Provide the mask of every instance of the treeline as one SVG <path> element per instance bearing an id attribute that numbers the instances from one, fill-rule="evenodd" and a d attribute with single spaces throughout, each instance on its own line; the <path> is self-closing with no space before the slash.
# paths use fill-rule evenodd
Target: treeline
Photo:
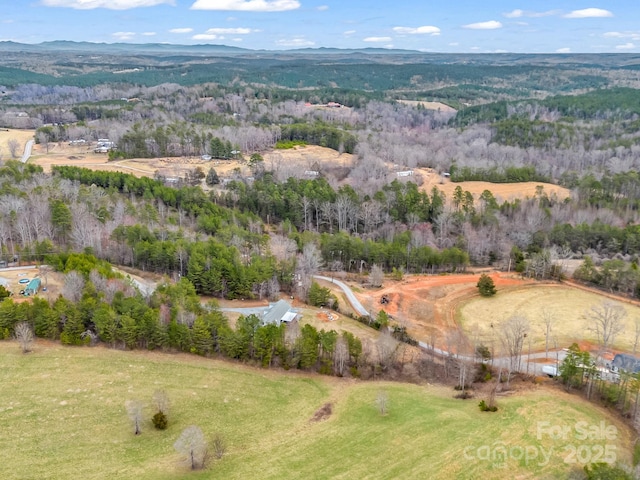
<path id="1" fill-rule="evenodd" d="M 345 230 L 356 233 L 371 233 L 384 223 L 387 217 L 394 221 L 406 224 L 409 220 L 421 222 L 433 222 L 444 209 L 445 197 L 438 189 L 433 189 L 430 195 L 412 182 L 403 183 L 396 180 L 386 185 L 372 196 L 360 197 L 352 187 L 344 186 L 335 191 L 323 177 L 310 180 L 291 177 L 282 183 L 276 182 L 272 174 L 268 172 L 262 178 L 254 181 L 250 186 L 242 182 L 230 182 L 227 186 L 228 191 L 218 196 L 217 201 L 228 207 L 235 207 L 247 212 L 254 212 L 265 222 L 276 223 L 287 220 L 298 230 L 314 229 L 320 232 L 324 231 Z"/>
<path id="2" fill-rule="evenodd" d="M 572 252 L 586 252 L 590 250 L 605 255 L 614 255 L 618 253 L 625 255 L 636 255 L 640 250 L 640 225 L 628 225 L 624 227 L 618 227 L 595 220 L 592 224 L 582 223 L 577 225 L 565 224 L 554 225 L 547 234 L 541 231 L 533 239 L 532 246 L 540 248 L 549 243 L 560 246 L 567 246 Z"/>
<path id="3" fill-rule="evenodd" d="M 469 254 L 457 247 L 445 248 L 440 250 L 427 246 L 410 246 L 411 232 L 395 235 L 392 241 L 380 241 L 364 240 L 359 237 L 350 236 L 344 233 L 328 234 L 323 234 L 319 243 L 324 260 L 330 265 L 337 261 L 348 271 L 355 270 L 369 269 L 373 264 L 381 266 L 387 271 L 398 270 L 414 273 L 434 273 L 444 271 L 456 272 L 463 271 L 469 264 Z"/>
<path id="4" fill-rule="evenodd" d="M 585 205 L 590 205 L 599 208 L 610 208 L 617 211 L 636 210 L 640 207 L 640 174 L 634 170 L 613 174 L 605 174 L 598 179 L 590 173 L 581 178 L 573 177 L 566 175 L 560 179 L 562 183 L 576 191 L 578 200 Z"/>
<path id="5" fill-rule="evenodd" d="M 281 140 L 303 141 L 309 144 L 317 145 L 348 153 L 354 153 L 357 142 L 356 136 L 350 133 L 331 125 L 320 123 L 311 124 L 305 123 L 297 123 L 281 126 Z"/>
<path id="6" fill-rule="evenodd" d="M 188 280 L 182 279 L 175 285 L 162 284 L 147 302 L 122 282 L 114 288 L 114 284 L 95 272 L 85 276 L 72 272 L 76 286 L 73 299 L 61 296 L 51 303 L 39 297 L 33 298 L 31 302 L 15 302 L 11 299 L 0 302 L 0 338 L 12 338 L 16 324 L 23 322 L 28 323 L 38 337 L 60 341 L 66 345 L 89 345 L 101 342 L 114 348 L 180 351 L 206 356 L 221 356 L 270 367 L 275 366 L 318 371 L 325 374 L 357 376 L 366 365 L 361 341 L 348 332 L 341 334 L 334 331 L 318 330 L 312 326 L 263 325 L 256 315 L 239 317 L 234 328 L 230 327 L 228 320 L 214 305 L 202 306 L 193 286 Z"/>
<path id="7" fill-rule="evenodd" d="M 55 166 L 52 170 L 53 174 L 72 181 L 77 181 L 85 185 L 94 185 L 108 190 L 114 190 L 120 193 L 129 193 L 145 199 L 162 201 L 166 206 L 180 210 L 185 214 L 197 219 L 197 224 L 200 230 L 206 233 L 213 234 L 225 223 L 232 221 L 246 226 L 252 214 L 240 215 L 217 205 L 198 187 L 188 187 L 174 188 L 165 186 L 162 182 L 146 177 L 136 177 L 132 175 L 118 172 L 97 171 L 71 166 Z"/>
<path id="8" fill-rule="evenodd" d="M 551 183 L 552 179 L 537 172 L 535 166 L 513 167 L 507 167 L 500 169 L 496 167 L 492 168 L 474 168 L 465 166 L 460 168 L 453 164 L 450 169 L 450 177 L 452 182 L 475 181 L 485 181 L 495 183 L 539 182 L 547 183 Z"/>
<path id="9" fill-rule="evenodd" d="M 493 127 L 495 132 L 492 137 L 492 141 L 505 145 L 514 146 L 526 149 L 533 147 L 541 149 L 562 148 L 570 148 L 575 141 L 576 129 L 573 125 L 557 122 L 545 122 L 538 120 L 531 120 L 517 116 L 512 116 L 511 118 L 494 123 Z"/>
<path id="10" fill-rule="evenodd" d="M 597 89 L 580 95 L 557 95 L 541 100 L 529 99 L 525 103 L 533 107 L 538 106 L 545 107 L 545 111 L 556 111 L 565 122 L 613 117 L 619 120 L 624 119 L 632 119 L 636 115 L 640 114 L 640 92 L 636 89 L 623 87 Z M 510 118 L 510 106 L 521 107 L 526 104 L 521 101 L 499 101 L 492 103 L 470 107 L 459 110 L 456 116 L 449 123 L 459 127 L 465 127 L 475 123 L 491 123 L 502 122 Z M 535 116 L 531 120 L 541 120 Z"/>
<path id="11" fill-rule="evenodd" d="M 574 273 L 573 277 L 577 280 L 588 283 L 611 292 L 615 292 L 634 297 L 640 298 L 640 271 L 638 267 L 637 259 L 631 262 L 626 262 L 620 259 L 614 259 L 603 261 L 600 266 L 596 266 L 590 256 L 586 256 L 582 264 Z"/>
<path id="12" fill-rule="evenodd" d="M 148 125 L 137 123 L 129 131 L 122 135 L 118 143 L 116 151 L 111 152 L 110 158 L 153 158 L 161 156 L 188 156 L 208 154 L 215 158 L 222 158 L 227 159 L 233 156 L 233 151 L 239 150 L 239 146 L 233 146 L 229 140 L 224 141 L 209 132 L 199 132 L 193 126 L 186 124 L 175 124 L 167 126 L 158 126 L 154 128 Z"/>

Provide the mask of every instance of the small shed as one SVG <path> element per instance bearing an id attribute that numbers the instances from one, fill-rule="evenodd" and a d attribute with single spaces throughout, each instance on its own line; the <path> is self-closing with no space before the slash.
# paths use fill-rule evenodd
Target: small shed
<path id="1" fill-rule="evenodd" d="M 31 280 L 27 286 L 24 291 L 24 295 L 26 296 L 30 296 L 35 295 L 37 294 L 40 288 L 41 284 L 41 279 L 39 278 L 35 278 Z"/>

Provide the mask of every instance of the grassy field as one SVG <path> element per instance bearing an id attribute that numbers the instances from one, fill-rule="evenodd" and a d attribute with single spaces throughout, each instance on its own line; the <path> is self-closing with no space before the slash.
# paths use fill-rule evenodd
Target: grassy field
<path id="1" fill-rule="evenodd" d="M 538 421 L 547 421 L 552 426 L 574 426 L 579 420 L 593 426 L 603 421 L 617 432 L 611 443 L 619 460 L 629 460 L 630 431 L 606 413 L 567 394 L 542 388 L 499 400 L 500 409 L 496 414 L 479 413 L 476 400 L 454 400 L 450 389 L 393 383 L 358 382 L 291 372 L 286 374 L 191 356 L 64 347 L 51 344 L 37 344 L 34 354 L 22 355 L 14 342 L 0 342 L 0 419 L 3 433 L 0 437 L 0 479 L 54 479 L 293 478 L 486 478 L 564 478 L 574 466 L 565 464 L 568 445 L 577 442 L 571 435 L 565 440 L 554 440 L 547 434 L 538 435 Z M 189 473 L 172 446 L 182 430 L 192 424 L 198 424 L 209 437 L 219 431 L 227 441 L 227 454 L 203 472 Z M 142 399 L 148 406 L 145 411 L 148 419 L 153 412 L 150 404 L 154 390 L 164 388 L 172 400 L 169 430 L 156 432 L 147 419 L 141 436 L 134 436 L 124 408 L 125 399 Z M 389 400 L 389 413 L 382 417 L 373 405 L 380 389 L 385 391 Z M 310 421 L 315 411 L 328 401 L 334 404 L 331 418 L 318 422 Z M 497 453 L 504 444 L 512 448 L 505 461 L 485 457 L 486 452 Z M 551 451 L 545 464 L 539 450 Z M 604 444 L 601 440 L 588 442 L 589 446 Z M 518 458 L 527 449 L 530 457 Z"/>
<path id="2" fill-rule="evenodd" d="M 559 346 L 565 347 L 576 341 L 585 340 L 596 341 L 594 333 L 589 330 L 590 322 L 585 316 L 592 306 L 599 305 L 604 300 L 622 305 L 627 312 L 625 331 L 617 337 L 615 348 L 631 350 L 635 334 L 635 322 L 640 320 L 640 308 L 630 304 L 607 299 L 603 296 L 576 288 L 565 286 L 528 286 L 500 292 L 491 298 L 474 297 L 459 308 L 458 320 L 471 338 L 477 337 L 490 339 L 492 323 L 495 327 L 515 314 L 527 317 L 531 328 L 532 348 L 544 347 L 545 326 L 542 314 L 544 308 L 552 313 L 555 319 L 551 331 L 552 336 L 557 338 Z"/>

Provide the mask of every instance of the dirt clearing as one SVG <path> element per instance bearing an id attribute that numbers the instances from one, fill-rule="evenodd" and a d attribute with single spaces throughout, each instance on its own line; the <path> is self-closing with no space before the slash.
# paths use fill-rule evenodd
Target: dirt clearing
<path id="1" fill-rule="evenodd" d="M 494 183 L 479 181 L 453 182 L 448 178 L 442 176 L 432 169 L 427 169 L 419 168 L 414 171 L 422 175 L 424 182 L 420 188 L 424 191 L 430 193 L 433 187 L 436 187 L 445 194 L 448 200 L 452 199 L 456 187 L 460 186 L 464 191 L 468 191 L 473 194 L 476 201 L 485 190 L 489 190 L 498 201 L 510 201 L 517 199 L 531 198 L 535 197 L 539 186 L 542 186 L 542 193 L 550 197 L 556 196 L 560 201 L 570 197 L 571 193 L 569 189 L 553 184 L 538 182 L 506 183 Z"/>

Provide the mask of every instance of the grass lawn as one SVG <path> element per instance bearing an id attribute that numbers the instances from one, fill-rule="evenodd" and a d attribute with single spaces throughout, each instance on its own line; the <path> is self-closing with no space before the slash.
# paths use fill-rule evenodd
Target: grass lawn
<path id="1" fill-rule="evenodd" d="M 0 342 L 0 423 L 0 479 L 92 479 L 255 478 L 290 479 L 311 478 L 429 478 L 440 479 L 463 478 L 565 478 L 570 470 L 581 466 L 564 463 L 570 444 L 592 448 L 612 444 L 618 459 L 628 461 L 632 432 L 604 411 L 565 393 L 544 388 L 498 400 L 498 413 L 481 413 L 477 407 L 478 399 L 464 401 L 452 399 L 453 391 L 442 387 L 344 380 L 295 372 L 286 373 L 256 369 L 237 364 L 185 355 L 115 351 L 102 348 L 74 348 L 39 342 L 32 354 L 22 355 L 14 342 Z M 222 460 L 215 460 L 207 471 L 191 473 L 172 447 L 182 430 L 193 423 L 201 427 L 209 438 L 219 431 L 227 441 L 227 452 Z M 571 429 L 579 420 L 595 426 L 602 421 L 616 430 L 614 440 L 579 441 L 574 433 L 561 440 L 538 434 L 539 421 Z M 167 431 L 155 431 L 150 423 L 152 394 L 158 387 L 166 390 L 172 402 Z M 142 435 L 135 437 L 123 406 L 126 399 L 142 399 L 147 405 Z M 333 403 L 333 414 L 326 421 L 310 422 L 314 412 L 327 402 Z M 389 413 L 381 417 L 374 404 L 380 390 L 388 395 Z M 490 457 L 506 445 L 511 450 L 504 460 Z M 551 453 L 545 463 L 540 448 Z M 517 458 L 528 448 L 529 458 Z"/>
<path id="2" fill-rule="evenodd" d="M 544 348 L 545 328 L 542 312 L 545 308 L 555 316 L 550 336 L 557 338 L 559 346 L 566 347 L 575 341 L 585 340 L 596 341 L 595 333 L 589 330 L 591 324 L 584 316 L 593 306 L 600 305 L 603 300 L 622 305 L 628 313 L 625 320 L 626 328 L 615 340 L 615 347 L 631 351 L 635 333 L 635 320 L 640 321 L 640 308 L 630 304 L 608 299 L 597 294 L 566 286 L 528 286 L 511 290 L 499 291 L 493 298 L 475 297 L 461 306 L 458 312 L 458 320 L 471 338 L 478 337 L 490 343 L 492 330 L 491 323 L 495 328 L 514 315 L 523 315 L 528 319 L 532 338 L 532 348 Z M 554 346 L 550 341 L 550 349 Z M 495 339 L 497 345 L 500 339 Z"/>

